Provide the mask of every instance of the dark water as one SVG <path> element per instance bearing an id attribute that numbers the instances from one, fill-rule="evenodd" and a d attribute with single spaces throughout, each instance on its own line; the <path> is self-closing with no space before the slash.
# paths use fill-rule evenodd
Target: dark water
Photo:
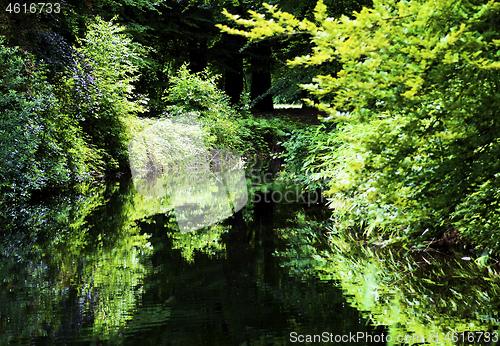
<path id="1" fill-rule="evenodd" d="M 206 183 L 207 189 L 193 189 L 189 179 L 170 182 L 178 191 L 167 191 L 176 198 L 148 192 L 162 190 L 165 186 L 153 180 L 134 185 L 130 180 L 82 187 L 79 193 L 53 195 L 27 204 L 3 204 L 0 209 L 1 234 L 0 253 L 0 345 L 295 345 L 354 344 L 433 345 L 498 344 L 500 282 L 496 266 L 481 268 L 469 259 L 439 257 L 433 252 L 421 252 L 417 256 L 363 248 L 356 240 L 343 238 L 320 222 L 329 218 L 328 209 L 310 196 L 302 199 L 300 187 L 272 180 L 270 171 L 252 173 L 246 172 L 246 188 L 238 192 L 230 174 L 222 180 L 223 196 L 232 200 L 232 215 L 227 215 L 214 184 Z M 183 232 L 177 213 L 193 224 L 209 224 L 207 220 L 222 220 L 196 230 Z M 314 237 L 321 231 L 330 242 L 327 247 Z M 205 215 L 210 209 L 224 213 L 189 219 L 186 215 Z M 240 201 L 246 201 L 240 210 L 235 207 Z M 196 210 L 194 200 L 204 207 Z"/>
<path id="2" fill-rule="evenodd" d="M 335 281 L 295 275 L 282 266 L 284 259 L 274 254 L 287 249 L 287 242 L 279 235 L 295 226 L 296 215 L 313 220 L 326 219 L 326 208 L 320 205 L 279 201 L 272 203 L 273 187 L 255 184 L 249 181 L 248 200 L 245 207 L 219 223 L 193 232 L 180 233 L 175 216 L 165 199 L 138 194 L 130 180 L 82 188 L 81 194 L 60 194 L 28 204 L 2 206 L 2 238 L 0 258 L 0 340 L 0 344 L 50 345 L 54 344 L 77 345 L 282 345 L 297 344 L 309 335 L 322 335 L 322 341 L 339 334 L 356 333 L 371 335 L 384 333 L 384 327 L 374 327 L 347 303 L 341 289 L 335 286 Z"/>

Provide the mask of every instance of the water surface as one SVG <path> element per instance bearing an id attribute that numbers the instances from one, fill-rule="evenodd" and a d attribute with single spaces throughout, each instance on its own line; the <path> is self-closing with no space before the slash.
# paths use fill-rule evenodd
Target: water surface
<path id="1" fill-rule="evenodd" d="M 247 204 L 223 220 L 192 232 L 180 232 L 171 197 L 141 194 L 131 180 L 82 187 L 80 193 L 59 194 L 27 204 L 1 205 L 0 277 L 0 344 L 63 345 L 258 345 L 334 344 L 335 338 L 345 337 L 341 344 L 354 344 L 347 336 L 357 335 L 356 345 L 385 344 L 405 345 L 410 344 L 495 344 L 499 323 L 500 288 L 495 268 L 478 269 L 473 262 L 442 258 L 429 251 L 413 257 L 409 254 L 366 249 L 356 240 L 343 238 L 322 223 L 328 216 L 328 210 L 320 204 L 306 203 L 300 196 L 300 187 L 265 180 L 263 175 L 271 171 L 260 171 L 258 176 L 247 172 Z M 198 188 L 195 192 L 199 200 L 214 192 L 204 193 Z M 328 246 L 317 236 L 318 232 L 331 242 Z M 396 342 L 398 336 L 407 338 L 405 342 Z M 185 192 L 187 200 L 192 204 L 192 196 Z M 389 334 L 393 342 L 385 342 Z"/>
<path id="2" fill-rule="evenodd" d="M 17 206 L 3 206 L 4 225 L 0 268 L 3 284 L 0 294 L 0 339 L 2 344 L 48 344 L 89 345 L 93 344 L 156 345 L 280 345 L 295 344 L 291 334 L 296 338 L 327 332 L 336 334 L 348 332 L 380 333 L 384 327 L 375 328 L 354 309 L 347 304 L 341 290 L 330 281 L 293 276 L 289 269 L 280 266 L 284 260 L 274 254 L 288 246 L 277 230 L 294 226 L 294 219 L 298 212 L 310 219 L 326 218 L 324 207 L 282 201 L 272 204 L 271 191 L 254 184 L 248 185 L 251 195 L 245 207 L 223 221 L 193 232 L 180 232 L 168 197 L 148 196 L 137 193 L 132 180 L 88 187 L 82 194 L 58 195 L 34 203 Z"/>

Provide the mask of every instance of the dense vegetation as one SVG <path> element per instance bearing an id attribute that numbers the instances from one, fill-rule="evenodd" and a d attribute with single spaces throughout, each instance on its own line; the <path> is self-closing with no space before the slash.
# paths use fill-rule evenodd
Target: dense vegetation
<path id="1" fill-rule="evenodd" d="M 74 311 L 67 319 L 110 342 L 123 343 L 124 329 L 150 331 L 142 327 L 150 322 L 185 331 L 186 315 L 206 319 L 207 306 L 173 309 L 175 289 L 190 297 L 209 296 L 220 283 L 237 298 L 254 285 L 277 301 L 292 301 L 292 318 L 278 325 L 279 334 L 292 321 L 293 328 L 306 325 L 306 321 L 342 321 L 342 328 L 369 329 L 360 315 L 376 325 L 386 326 L 391 334 L 426 335 L 498 330 L 499 275 L 492 258 L 500 256 L 500 191 L 499 143 L 500 81 L 500 2 L 471 0 L 277 1 L 267 4 L 258 1 L 152 0 L 85 0 L 61 3 L 61 12 L 14 13 L 1 1 L 0 24 L 0 225 L 0 270 L 3 280 L 0 300 L 7 307 L 2 329 L 15 331 L 1 335 L 4 344 L 70 329 L 75 325 L 61 326 L 57 316 Z M 193 167 L 191 159 L 225 150 L 238 153 L 246 163 L 246 207 L 237 209 L 230 189 L 241 180 L 222 174 L 220 191 L 212 186 L 195 189 L 192 176 L 181 169 Z M 221 212 L 208 227 L 182 233 L 176 206 L 202 205 L 206 209 L 219 205 L 218 191 L 225 201 L 231 196 L 234 216 Z M 299 104 L 303 98 L 308 108 L 326 114 L 316 126 L 272 112 L 274 103 Z M 315 276 L 341 287 L 349 303 L 361 311 L 346 317 L 344 303 L 320 290 L 311 296 L 304 277 Z M 128 173 L 135 153 L 144 154 L 137 165 L 140 172 L 178 170 L 167 179 L 113 180 Z M 266 303 L 242 305 L 262 326 L 262 313 L 274 317 L 284 311 Z M 243 327 L 234 334 L 253 333 L 237 299 L 228 311 Z M 331 210 L 299 200 L 312 191 L 323 191 Z M 451 258 L 427 249 L 450 243 L 468 251 Z M 254 164 L 252 158 L 280 158 L 280 179 L 270 179 L 275 167 Z M 203 280 L 204 260 L 217 259 L 208 281 Z M 176 120 L 194 114 L 198 126 L 188 127 Z M 225 325 L 218 310 L 213 323 L 202 331 L 213 335 L 213 325 Z M 273 204 L 262 200 L 273 195 L 289 198 Z M 197 342 L 200 334 L 187 332 L 181 337 Z M 276 277 L 271 269 L 279 264 L 287 268 Z M 24 293 L 35 294 L 28 303 Z M 246 272 L 257 272 L 257 281 Z M 225 279 L 214 274 L 223 270 Z M 110 184 L 95 181 L 109 178 Z M 182 315 L 177 321 L 170 312 Z"/>
<path id="2" fill-rule="evenodd" d="M 238 150 L 248 156 L 269 151 L 268 144 L 284 134 L 289 125 L 278 119 L 270 121 L 252 116 L 246 107 L 249 101 L 236 104 L 220 88 L 220 77 L 206 68 L 201 70 L 194 60 L 178 54 L 175 65 L 184 59 L 186 63 L 176 69 L 160 68 L 166 58 L 155 55 L 161 48 L 152 37 L 138 39 L 138 31 L 147 29 L 138 24 L 148 21 L 143 17 L 122 19 L 109 14 L 121 12 L 110 4 L 99 3 L 99 11 L 103 16 L 96 16 L 77 6 L 65 4 L 60 14 L 39 12 L 30 16 L 11 10 L 2 12 L 2 26 L 0 34 L 0 110 L 2 115 L 0 123 L 0 181 L 1 200 L 28 199 L 35 192 L 42 192 L 67 187 L 99 177 L 125 173 L 129 170 L 127 147 L 132 136 L 150 123 L 152 117 L 170 117 L 192 111 L 202 117 L 209 145 Z M 126 5 L 142 14 L 153 16 L 159 11 L 152 4 L 136 3 Z M 149 79 L 158 74 L 167 76 L 167 82 L 158 87 L 158 83 Z M 165 3 L 163 9 L 170 9 Z"/>
<path id="3" fill-rule="evenodd" d="M 2 168 L 0 172 L 2 180 L 1 192 L 3 197 L 13 198 L 26 197 L 33 191 L 40 191 L 77 183 L 105 173 L 125 169 L 128 160 L 126 149 L 133 123 L 132 114 L 142 110 L 140 103 L 130 100 L 140 64 L 140 47 L 122 34 L 124 28 L 96 17 L 89 25 L 87 34 L 78 41 L 78 47 L 70 47 L 59 35 L 52 33 L 39 34 L 47 45 L 32 47 L 34 54 L 17 47 L 8 47 L 4 38 L 0 43 L 2 57 L 0 61 L 1 68 L 4 72 L 0 78 L 1 118 Z"/>
<path id="4" fill-rule="evenodd" d="M 311 189 L 323 188 L 342 207 L 334 208 L 336 227 L 366 236 L 379 245 L 401 241 L 423 246 L 453 234 L 464 245 L 474 244 L 484 256 L 500 251 L 498 137 L 500 27 L 495 19 L 500 9 L 499 2 L 477 3 L 470 0 L 457 1 L 323 2 L 292 2 L 267 4 L 258 2 L 157 2 L 146 0 L 135 2 L 100 1 L 63 4 L 59 14 L 40 11 L 32 15 L 3 11 L 0 41 L 0 192 L 2 201 L 29 198 L 33 192 L 57 189 L 106 175 L 129 172 L 127 146 L 133 135 L 153 121 L 191 112 L 201 117 L 207 145 L 236 150 L 247 156 L 270 152 L 269 144 L 279 141 L 283 149 L 284 176 L 302 181 Z M 308 91 L 307 103 L 327 113 L 322 125 L 315 127 L 293 124 L 287 119 L 253 115 L 256 111 L 270 111 L 274 102 L 297 102 Z M 243 26 L 243 30 L 229 27 L 231 22 Z M 240 18 L 249 9 L 251 19 Z"/>
<path id="5" fill-rule="evenodd" d="M 336 60 L 342 66 L 341 70 L 316 76 L 313 82 L 302 86 L 318 99 L 308 102 L 327 112 L 326 122 L 336 122 L 337 130 L 328 132 L 327 151 L 324 138 L 317 141 L 315 132 L 310 135 L 313 150 L 308 156 L 314 163 L 298 170 L 309 174 L 320 168 L 315 177 L 329 179 L 331 195 L 348 203 L 336 213 L 337 221 L 340 228 L 357 230 L 381 243 L 416 241 L 420 246 L 443 236 L 445 232 L 457 231 L 465 242 L 472 242 L 482 250 L 484 256 L 500 250 L 498 192 L 499 180 L 498 161 L 499 143 L 498 110 L 500 29 L 495 19 L 500 9 L 500 3 L 491 1 L 487 4 L 465 1 L 375 1 L 372 9 L 364 8 L 351 19 L 346 16 L 337 19 L 327 16 L 325 5 L 320 1 L 315 8 L 315 22 L 297 19 L 291 14 L 279 11 L 275 6 L 265 5 L 268 16 L 254 12 L 248 20 L 226 13 L 234 22 L 251 29 L 241 30 L 219 25 L 224 31 L 257 40 L 278 35 L 311 34 L 313 47 L 312 53 L 287 61 L 290 66 L 317 65 Z"/>

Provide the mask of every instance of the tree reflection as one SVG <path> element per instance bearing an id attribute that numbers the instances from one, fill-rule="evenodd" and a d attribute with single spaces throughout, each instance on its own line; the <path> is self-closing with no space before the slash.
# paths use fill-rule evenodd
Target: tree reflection
<path id="1" fill-rule="evenodd" d="M 80 194 L 59 195 L 30 204 L 1 207 L 4 241 L 1 245 L 0 272 L 4 281 L 0 294 L 0 344 L 14 343 L 115 344 L 168 345 L 174 343 L 185 345 L 211 344 L 224 345 L 241 345 L 288 344 L 290 332 L 310 333 L 333 332 L 340 324 L 345 330 L 373 333 L 373 328 L 365 323 L 356 309 L 344 309 L 342 292 L 330 284 L 293 278 L 288 270 L 280 266 L 281 260 L 273 255 L 277 249 L 283 250 L 286 243 L 278 237 L 284 224 L 296 228 L 297 223 L 287 221 L 303 206 L 266 203 L 264 197 L 261 204 L 249 203 L 226 220 L 192 232 L 181 233 L 169 196 L 145 196 L 136 192 L 131 181 L 92 186 Z M 253 191 L 264 196 L 272 192 L 262 186 L 254 186 Z M 231 201 L 234 208 L 237 198 Z"/>
<path id="2" fill-rule="evenodd" d="M 490 332 L 490 341 L 495 341 L 492 332 L 496 332 L 500 323 L 496 312 L 499 306 L 497 297 L 500 293 L 500 282 L 498 274 L 493 268 L 479 267 L 476 263 L 464 260 L 457 260 L 455 256 L 448 258 L 442 254 L 430 251 L 412 254 L 385 249 L 376 249 L 362 246 L 362 239 L 346 239 L 336 233 L 334 227 L 329 230 L 329 245 L 334 251 L 318 252 L 318 246 L 312 247 L 311 239 L 322 229 L 326 229 L 326 224 L 308 224 L 298 229 L 297 236 L 303 241 L 301 249 L 297 246 L 286 254 L 287 266 L 293 267 L 298 275 L 316 273 L 324 280 L 333 280 L 344 291 L 349 303 L 360 311 L 364 311 L 363 315 L 377 325 L 388 326 L 390 334 L 395 342 L 398 336 L 412 335 L 425 337 L 425 342 L 440 345 L 454 345 L 459 338 L 473 337 L 477 342 L 480 332 Z M 297 261 L 298 257 L 306 258 L 306 261 Z M 482 340 L 486 342 L 483 333 Z M 454 342 L 453 335 L 457 337 Z"/>
<path id="3" fill-rule="evenodd" d="M 23 342 L 34 338 L 51 339 L 75 339 L 79 335 L 100 335 L 107 338 L 130 318 L 141 291 L 141 286 L 145 271 L 144 260 L 153 252 L 146 235 L 139 234 L 135 221 L 133 190 L 114 186 L 97 185 L 86 189 L 81 195 L 60 195 L 28 204 L 1 207 L 2 218 L 9 221 L 2 227 L 3 241 L 1 245 L 0 272 L 4 282 L 4 289 L 0 291 L 2 327 L 2 343 Z"/>

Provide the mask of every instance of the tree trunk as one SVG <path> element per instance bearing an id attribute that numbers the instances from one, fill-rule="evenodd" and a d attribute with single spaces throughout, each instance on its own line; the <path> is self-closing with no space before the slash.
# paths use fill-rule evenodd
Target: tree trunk
<path id="1" fill-rule="evenodd" d="M 257 44 L 256 48 L 252 51 L 251 66 L 252 75 L 250 96 L 252 100 L 259 98 L 253 108 L 256 111 L 262 112 L 273 111 L 273 102 L 271 93 L 263 97 L 262 97 L 271 87 L 271 47 L 269 43 L 265 41 Z"/>
<path id="2" fill-rule="evenodd" d="M 207 66 L 207 51 L 208 49 L 206 40 L 197 41 L 195 40 L 191 40 L 188 42 L 189 64 L 190 62 L 189 68 L 191 72 L 195 73 L 203 71 Z"/>
<path id="3" fill-rule="evenodd" d="M 243 60 L 243 56 L 238 50 L 243 46 L 244 42 L 240 37 L 225 35 L 224 40 L 224 46 L 232 52 L 224 65 L 225 71 L 224 78 L 224 89 L 226 94 L 230 97 L 232 104 L 239 104 L 241 94 L 243 90 L 244 83 Z"/>

